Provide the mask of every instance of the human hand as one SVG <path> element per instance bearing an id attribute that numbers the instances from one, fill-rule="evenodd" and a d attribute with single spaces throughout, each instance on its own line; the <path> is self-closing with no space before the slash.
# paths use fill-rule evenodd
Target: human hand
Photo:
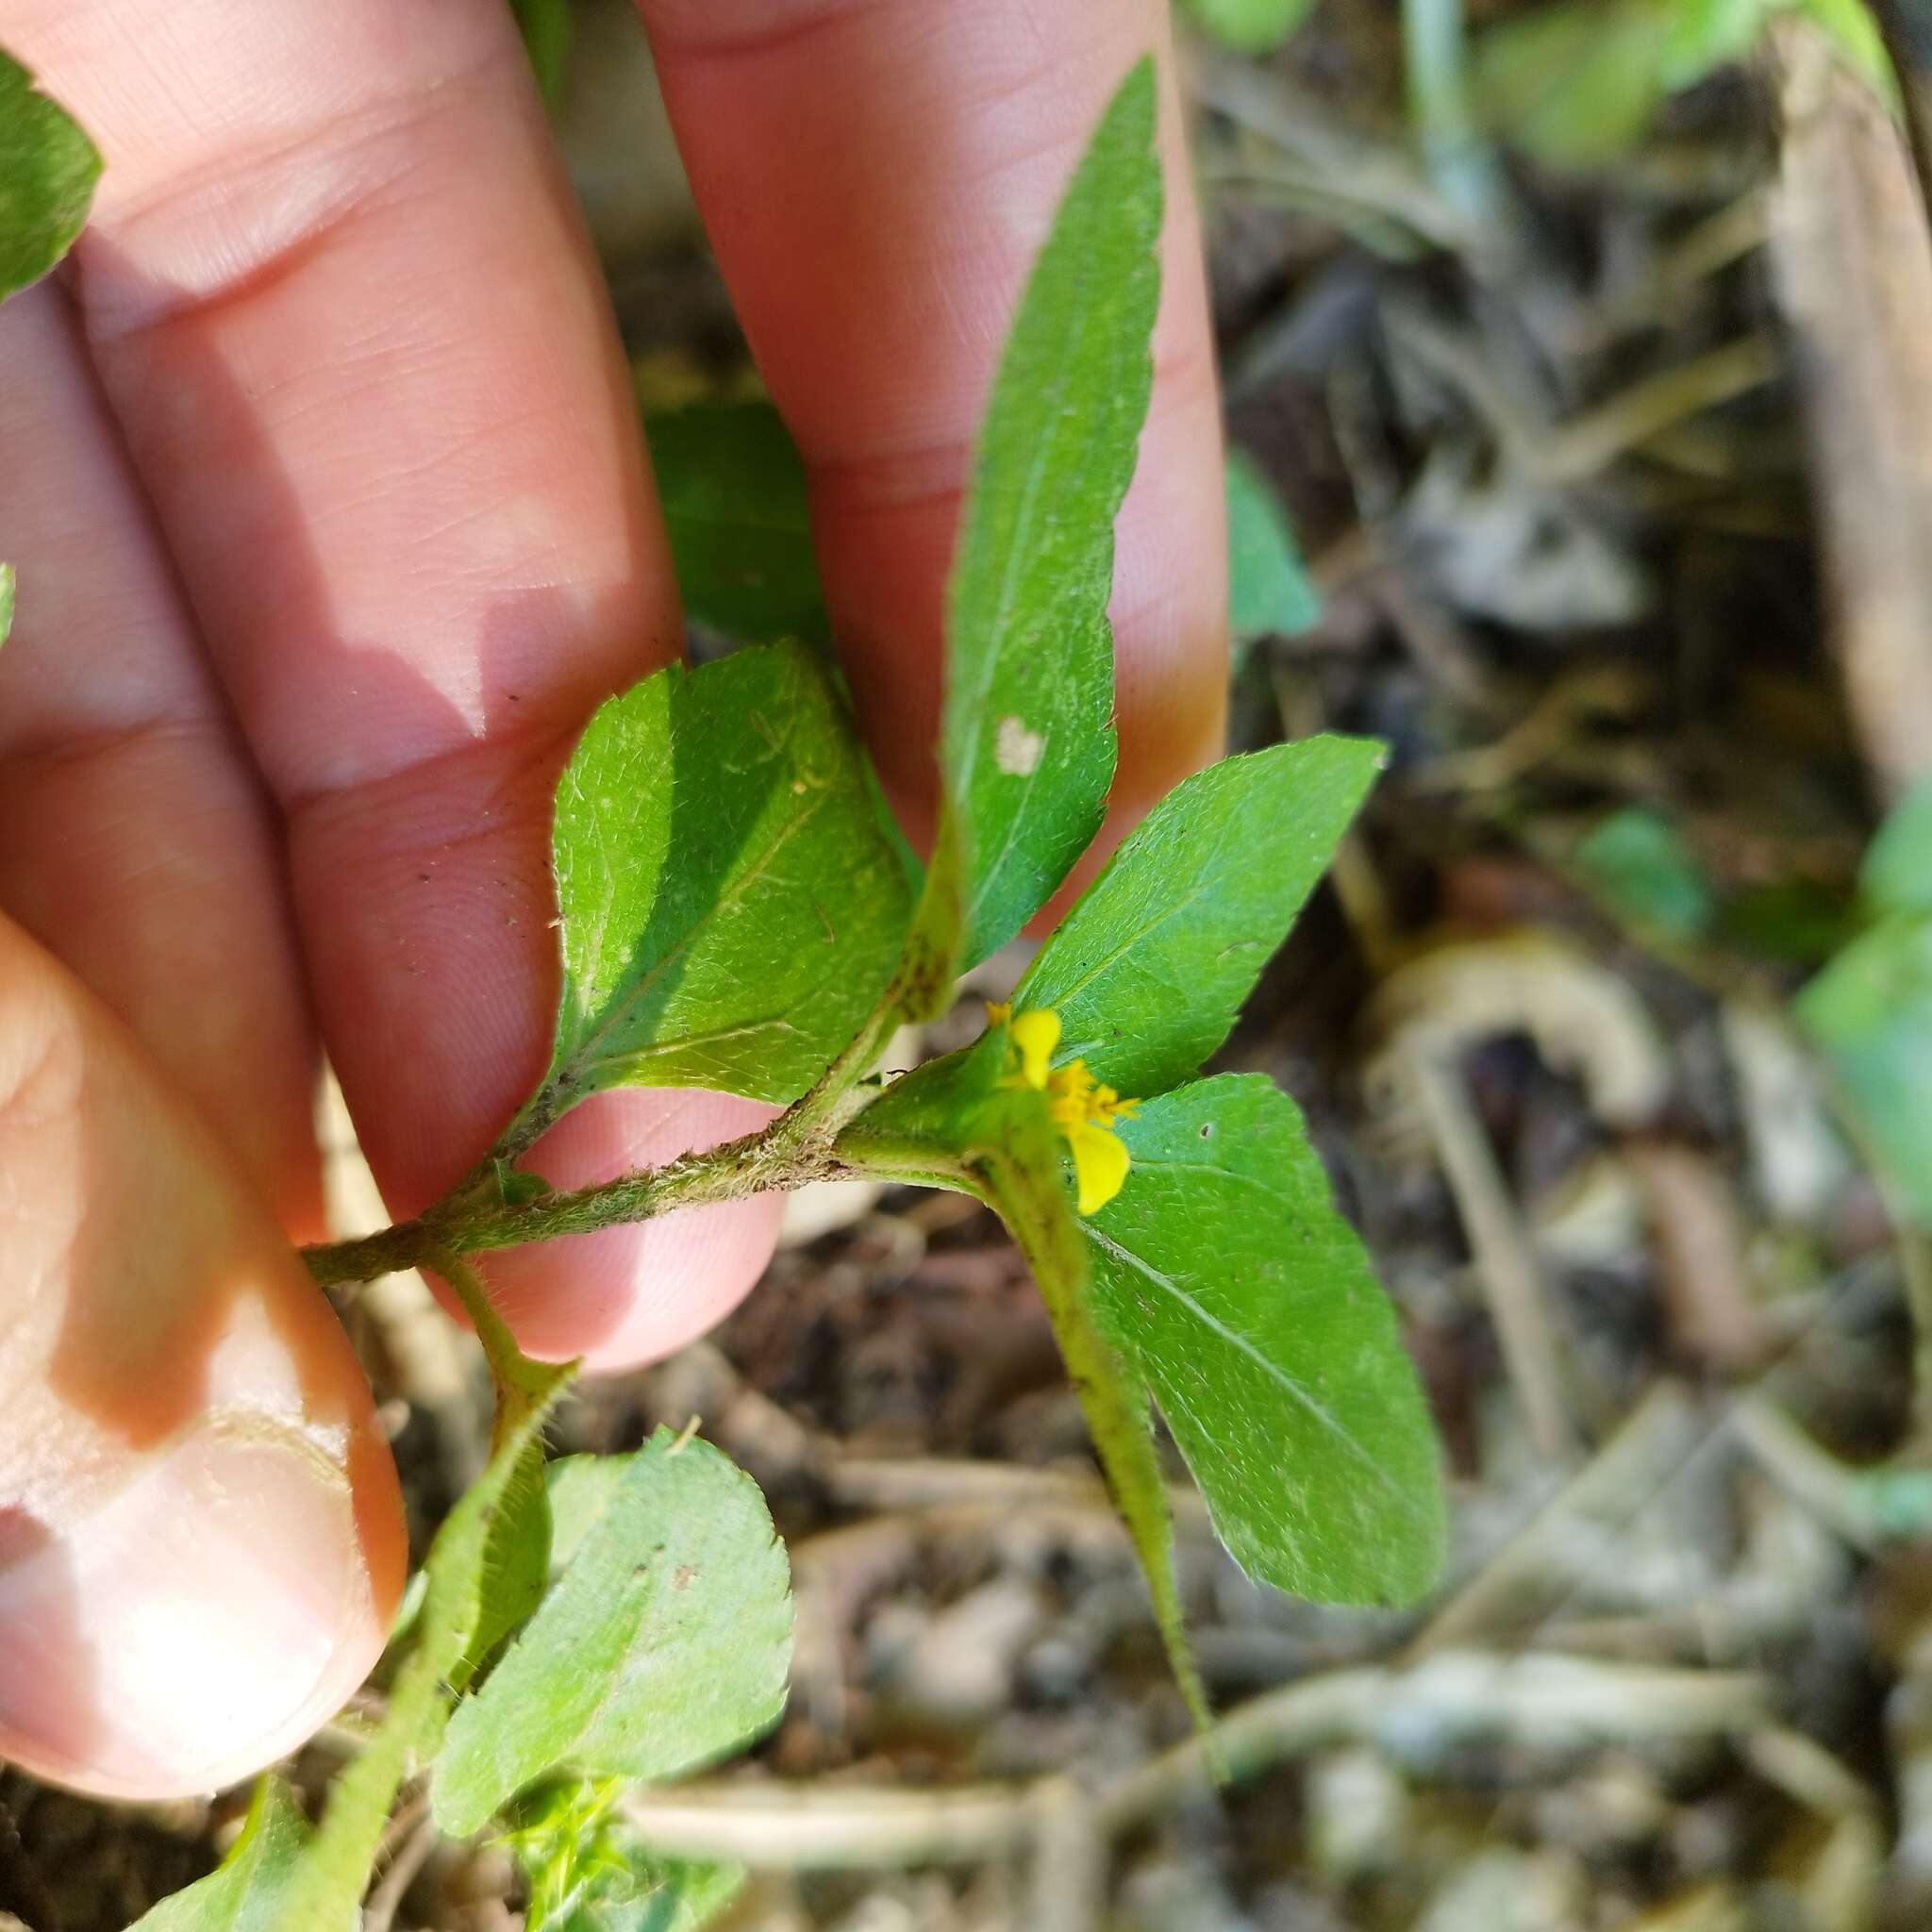
<path id="1" fill-rule="evenodd" d="M 64 275 L 0 309 L 0 553 L 21 568 L 21 620 L 0 663 L 0 1755 L 67 1783 L 131 1798 L 217 1787 L 291 1749 L 355 1689 L 386 1632 L 405 1566 L 396 1481 L 346 1341 L 289 1244 L 321 1231 L 310 1095 L 325 1044 L 391 1208 L 408 1215 L 466 1173 L 541 1071 L 557 993 L 546 841 L 552 780 L 591 708 L 678 651 L 677 601 L 616 341 L 502 0 L 0 0 L 0 39 L 91 131 L 108 158 L 93 222 Z M 763 375 L 808 458 L 824 591 L 874 757 L 915 826 L 930 795 L 943 578 L 972 431 L 1025 266 L 1107 93 L 1166 24 L 1160 1 L 643 0 L 663 82 L 701 207 Z M 1170 200 L 1156 393 L 1121 531 L 1116 588 L 1123 823 L 1218 747 L 1224 664 L 1219 443 L 1205 305 L 1171 78 L 1162 108 Z M 615 1368 L 675 1349 L 740 1299 L 770 1254 L 775 1200 L 704 1209 L 494 1259 L 491 1289 L 527 1348 Z M 722 1096 L 625 1092 L 580 1108 L 541 1145 L 533 1164 L 559 1186 L 589 1182 L 748 1128 L 762 1110 Z"/>

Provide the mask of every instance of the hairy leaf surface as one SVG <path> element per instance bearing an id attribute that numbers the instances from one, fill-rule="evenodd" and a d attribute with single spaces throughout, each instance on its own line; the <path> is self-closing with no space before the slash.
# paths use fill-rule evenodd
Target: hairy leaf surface
<path id="1" fill-rule="evenodd" d="M 808 648 L 794 643 L 747 649 L 693 672 L 672 666 L 598 709 L 559 783 L 554 848 L 562 931 L 563 988 L 551 1071 L 531 1110 L 543 1122 L 590 1093 L 618 1085 L 706 1087 L 783 1104 L 804 1093 L 879 998 L 899 952 L 909 897 L 906 873 L 877 817 L 849 719 Z"/>
<path id="2" fill-rule="evenodd" d="M 1222 761 L 1183 782 L 1142 820 L 1041 951 L 1014 995 L 1015 1010 L 1049 1007 L 1062 1017 L 1058 1060 L 1085 1058 L 1095 1074 L 1129 1095 L 1156 1094 L 1190 1076 L 1224 1039 L 1243 1001 L 1324 869 L 1380 765 L 1381 748 L 1368 740 L 1324 736 Z"/>
<path id="3" fill-rule="evenodd" d="M 90 138 L 58 104 L 36 91 L 29 72 L 0 50 L 0 300 L 43 276 L 66 255 L 85 224 L 103 161 Z"/>
<path id="4" fill-rule="evenodd" d="M 1113 573 L 1113 523 L 1129 482 L 1151 387 L 1150 343 L 1158 302 L 1161 182 L 1154 143 L 1156 93 L 1152 61 L 1141 61 L 1117 91 L 1064 196 L 1008 338 L 983 424 L 947 597 L 947 684 L 941 751 L 944 801 L 957 851 L 958 943 L 943 947 L 966 966 L 998 949 L 1045 901 L 1098 830 L 1114 765 L 1112 641 L 1106 612 Z"/>
<path id="5" fill-rule="evenodd" d="M 437 1764 L 431 1799 L 438 1823 L 454 1836 L 473 1832 L 522 1788 L 557 1767 L 641 1778 L 668 1778 L 722 1756 L 762 1733 L 781 1713 L 790 1652 L 791 1613 L 787 1558 L 755 1483 L 702 1441 L 678 1443 L 662 1432 L 632 1457 L 593 1523 L 580 1527 L 569 1566 L 475 1695 L 458 1708 Z"/>
<path id="6" fill-rule="evenodd" d="M 1357 1236 L 1332 1207 L 1327 1183 L 1294 1103 L 1263 1077 L 1222 1075 L 1154 1099 L 1123 1130 L 1134 1162 L 1119 1196 L 1080 1227 L 1090 1253 L 1093 1296 L 1106 1335 L 1152 1391 L 1199 1484 L 1221 1539 L 1251 1576 L 1321 1601 L 1409 1603 L 1428 1589 L 1441 1566 L 1444 1531 L 1436 1442 L 1413 1368 L 1399 1341 L 1392 1308 L 1374 1278 Z"/>
<path id="7" fill-rule="evenodd" d="M 991 1033 L 971 1047 L 930 1062 L 909 1074 L 857 1120 L 841 1141 L 841 1154 L 860 1168 L 971 1192 L 997 1210 L 1025 1257 L 1050 1317 L 1115 1505 L 1126 1526 L 1149 1586 L 1156 1616 L 1180 1687 L 1198 1721 L 1206 1722 L 1207 1701 L 1188 1644 L 1174 1565 L 1171 1518 L 1145 1392 L 1094 1317 L 1090 1292 L 1088 1257 L 1065 1179 L 1062 1146 L 1040 1094 L 1000 1088 L 1001 1040 Z"/>

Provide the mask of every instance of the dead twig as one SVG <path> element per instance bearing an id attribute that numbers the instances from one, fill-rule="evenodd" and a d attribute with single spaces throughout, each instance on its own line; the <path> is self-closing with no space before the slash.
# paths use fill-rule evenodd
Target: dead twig
<path id="1" fill-rule="evenodd" d="M 1546 1654 L 1505 1657 L 1445 1652 L 1414 1670 L 1357 1668 L 1315 1677 L 1252 1700 L 1209 1728 L 1103 1787 L 1091 1798 L 1091 1826 L 1105 1842 L 1213 1786 L 1212 1766 L 1236 1782 L 1313 1750 L 1365 1741 L 1410 1761 L 1440 1762 L 1471 1742 L 1503 1740 L 1528 1752 L 1563 1754 L 1603 1743 L 1720 1736 L 1757 1729 L 1769 1720 L 1769 1699 L 1763 1681 L 1752 1674 L 1637 1667 Z M 765 1870 L 891 1869 L 924 1864 L 965 1864 L 1013 1857 L 1038 1843 L 1043 1820 L 1053 1815 L 1062 1780 L 1054 1776 L 1021 1786 L 976 1786 L 927 1792 L 832 1784 L 786 1790 L 741 1781 L 635 1792 L 625 1803 L 625 1819 L 646 1842 L 665 1856 L 734 1859 Z"/>

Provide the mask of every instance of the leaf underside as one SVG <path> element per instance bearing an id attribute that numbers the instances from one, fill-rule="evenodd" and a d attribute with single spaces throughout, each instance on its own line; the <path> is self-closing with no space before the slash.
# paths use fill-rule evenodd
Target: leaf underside
<path id="1" fill-rule="evenodd" d="M 822 645 L 829 637 L 809 524 L 806 473 L 798 451 L 777 412 L 768 402 L 702 403 L 646 418 L 644 425 L 665 524 L 685 607 L 691 619 L 735 641 L 757 643 L 794 637 Z"/>

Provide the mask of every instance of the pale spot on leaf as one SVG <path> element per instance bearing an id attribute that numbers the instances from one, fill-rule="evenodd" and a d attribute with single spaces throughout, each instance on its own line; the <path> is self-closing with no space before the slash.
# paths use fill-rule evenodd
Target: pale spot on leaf
<path id="1" fill-rule="evenodd" d="M 1030 730 L 1019 717 L 1010 715 L 1001 718 L 996 725 L 994 745 L 995 760 L 1000 771 L 1009 775 L 1029 776 L 1038 767 L 1045 746 L 1041 733 Z"/>

